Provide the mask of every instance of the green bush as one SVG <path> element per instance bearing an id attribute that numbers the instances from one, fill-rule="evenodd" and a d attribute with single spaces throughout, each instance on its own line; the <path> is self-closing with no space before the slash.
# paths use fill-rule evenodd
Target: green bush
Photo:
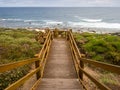
<path id="1" fill-rule="evenodd" d="M 42 46 L 42 45 L 38 44 L 40 43 L 35 40 L 35 34 L 38 33 L 34 31 L 30 31 L 23 29 L 19 29 L 15 30 L 17 29 L 0 28 L 0 64 L 4 64 L 17 61 L 26 59 L 31 58 L 33 58 L 36 53 L 38 53 Z M 3 73 L 0 73 L 0 90 L 1 90 L 5 89 L 8 85 L 16 81 L 25 75 L 29 70 L 29 66 L 27 66 L 29 65 L 25 66 L 15 69 L 14 70 Z"/>
<path id="2" fill-rule="evenodd" d="M 119 64 L 120 60 L 120 53 L 114 52 L 109 52 L 105 55 L 105 59 L 108 59 L 106 60 L 114 64 Z"/>
<path id="3" fill-rule="evenodd" d="M 84 45 L 82 46 L 86 49 L 85 50 L 89 52 L 94 51 L 97 53 L 103 53 L 107 51 L 107 48 L 106 47 L 108 46 L 106 42 L 103 40 L 97 39 L 99 40 L 94 39 L 90 39 L 92 40 L 90 41 Z"/>
<path id="4" fill-rule="evenodd" d="M 22 77 L 26 74 L 27 74 L 30 68 L 28 65 L 24 65 L 26 66 L 23 66 L 13 70 L 5 72 L 6 73 L 0 73 L 0 90 L 4 90 L 7 86 L 13 83 Z"/>
<path id="5" fill-rule="evenodd" d="M 105 34 L 96 34 L 86 33 L 78 34 L 78 33 L 73 35 L 75 36 L 79 49 L 80 47 L 80 51 L 82 49 L 81 53 L 83 51 L 85 51 L 84 55 L 85 53 L 87 57 L 87 58 L 91 58 L 92 59 L 101 61 L 105 62 L 107 61 L 109 63 L 120 65 L 120 37 L 118 36 L 109 35 Z M 82 40 L 83 43 L 84 41 L 83 45 L 82 43 L 78 43 Z"/>
<path id="6" fill-rule="evenodd" d="M 115 42 L 111 42 L 112 47 L 114 47 L 117 52 L 120 52 L 120 42 L 116 41 Z"/>

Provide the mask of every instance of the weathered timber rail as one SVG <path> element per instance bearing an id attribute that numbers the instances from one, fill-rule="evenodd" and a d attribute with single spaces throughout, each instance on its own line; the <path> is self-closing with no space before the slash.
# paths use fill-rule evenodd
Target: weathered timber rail
<path id="1" fill-rule="evenodd" d="M 87 88 L 84 83 L 83 75 L 85 75 L 94 82 L 99 89 L 104 90 L 111 90 L 111 89 L 96 79 L 87 72 L 84 69 L 84 64 L 87 63 L 91 64 L 99 68 L 110 71 L 114 73 L 120 74 L 120 66 L 113 65 L 88 59 L 84 58 L 81 57 L 81 54 L 74 39 L 72 32 L 72 30 L 66 31 L 60 31 L 56 29 L 52 31 L 48 31 L 46 39 L 42 48 L 39 53 L 35 55 L 37 57 L 35 58 L 12 63 L 3 65 L 0 66 L 0 73 L 5 72 L 24 65 L 32 63 L 35 63 L 36 68 L 22 78 L 17 81 L 6 88 L 5 90 L 15 90 L 33 75 L 36 74 L 37 81 L 36 82 L 31 89 L 32 90 L 59 90 L 64 89 L 71 90 L 75 89 L 76 90 L 81 90 L 85 89 L 87 90 Z M 73 63 L 72 61 L 73 59 Z M 74 68 L 75 66 L 75 70 Z"/>

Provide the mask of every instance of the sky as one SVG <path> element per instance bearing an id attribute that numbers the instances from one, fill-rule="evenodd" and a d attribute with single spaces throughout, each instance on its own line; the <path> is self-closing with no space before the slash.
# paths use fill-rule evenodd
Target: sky
<path id="1" fill-rule="evenodd" d="M 120 0 L 0 0 L 0 7 L 120 7 Z"/>

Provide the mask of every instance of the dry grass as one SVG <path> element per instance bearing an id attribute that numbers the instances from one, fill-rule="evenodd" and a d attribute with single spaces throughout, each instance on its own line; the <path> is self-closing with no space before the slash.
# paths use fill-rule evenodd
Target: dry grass
<path id="1" fill-rule="evenodd" d="M 84 70 L 90 74 L 92 76 L 102 83 L 106 85 L 113 90 L 119 90 L 120 88 L 120 75 L 118 75 L 105 71 L 98 69 L 96 69 L 90 66 L 86 65 L 84 69 Z M 86 78 L 88 77 L 84 75 L 84 82 L 86 85 L 88 89 L 89 90 L 99 90 L 95 84 L 88 78 Z"/>

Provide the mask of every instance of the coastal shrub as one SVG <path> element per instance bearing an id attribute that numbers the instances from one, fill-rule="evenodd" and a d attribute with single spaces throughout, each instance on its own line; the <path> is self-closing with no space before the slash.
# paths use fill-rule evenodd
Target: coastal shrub
<path id="1" fill-rule="evenodd" d="M 92 59 L 101 61 L 110 63 L 120 65 L 120 37 L 118 36 L 111 35 L 105 34 L 96 34 L 88 33 L 84 33 L 78 34 L 77 32 L 77 35 L 74 35 L 76 39 L 78 47 L 79 47 L 81 51 L 81 47 L 82 49 L 81 53 L 83 51 L 84 51 L 86 55 L 87 58 L 91 58 Z M 80 43 L 81 41 L 82 40 L 83 43 Z"/>
<path id="2" fill-rule="evenodd" d="M 116 65 L 120 64 L 120 53 L 114 52 L 109 52 L 105 55 L 105 59 L 109 62 L 113 63 L 114 64 L 118 64 Z"/>
<path id="3" fill-rule="evenodd" d="M 42 46 L 40 43 L 35 40 L 35 34 L 38 33 L 34 31 L 30 31 L 23 29 L 7 29 L 2 28 L 2 30 L 0 27 L 0 64 L 4 64 L 8 63 L 22 60 L 30 58 L 33 58 L 35 54 L 39 52 Z M 27 74 L 30 68 L 29 65 L 25 65 L 27 66 L 23 66 L 19 68 L 15 69 L 14 70 L 3 73 L 0 73 L 0 90 L 4 90 L 8 85 L 16 81 L 22 77 Z"/>
<path id="4" fill-rule="evenodd" d="M 96 55 L 92 57 L 93 60 L 102 61 L 103 63 L 104 57 L 101 55 Z"/>
<path id="5" fill-rule="evenodd" d="M 90 41 L 84 45 L 82 46 L 86 49 L 85 50 L 89 52 L 94 51 L 97 53 L 102 53 L 107 51 L 107 47 L 106 49 L 107 45 L 107 43 L 103 40 L 101 40 L 97 39 L 99 40 L 94 39 L 90 39 L 92 40 Z"/>
<path id="6" fill-rule="evenodd" d="M 105 40 L 108 42 L 112 42 L 119 41 L 120 39 L 118 36 L 108 35 L 106 35 Z"/>
<path id="7" fill-rule="evenodd" d="M 33 41 L 29 38 L 28 37 L 24 37 L 22 38 L 15 39 L 15 42 L 19 44 L 19 45 L 23 45 L 26 44 L 30 45 L 35 42 Z"/>
<path id="8" fill-rule="evenodd" d="M 120 52 L 120 42 L 114 41 L 116 42 L 111 42 L 112 47 L 114 47 L 116 51 Z"/>
<path id="9" fill-rule="evenodd" d="M 73 35 L 77 38 L 75 39 L 78 40 L 85 38 L 81 35 L 76 33 Z"/>
<path id="10" fill-rule="evenodd" d="M 83 49 L 84 47 L 85 51 L 90 52 L 92 51 L 92 47 L 91 49 L 92 45 L 91 43 L 86 43 L 88 44 L 83 45 Z"/>
<path id="11" fill-rule="evenodd" d="M 0 90 L 4 90 L 7 86 L 13 83 L 22 77 L 26 74 L 27 74 L 30 68 L 28 65 L 24 65 L 24 66 L 18 68 L 10 71 L 8 71 L 4 73 L 0 73 Z"/>
<path id="12" fill-rule="evenodd" d="M 0 27 L 0 31 L 11 30 L 11 28 L 6 28 Z M 14 30 L 13 27 L 12 30 Z"/>
<path id="13" fill-rule="evenodd" d="M 93 52 L 94 50 L 97 54 L 106 52 L 107 50 L 107 48 L 103 46 L 94 46 L 92 50 Z"/>
<path id="14" fill-rule="evenodd" d="M 87 33 L 89 32 L 85 32 L 81 34 L 83 35 L 81 36 L 86 37 L 90 37 L 94 35 L 95 34 Z"/>
<path id="15" fill-rule="evenodd" d="M 1 35 L 0 36 L 0 43 L 3 44 L 9 44 L 13 43 L 14 39 L 14 38 L 8 35 L 3 35 L 5 34 Z"/>

